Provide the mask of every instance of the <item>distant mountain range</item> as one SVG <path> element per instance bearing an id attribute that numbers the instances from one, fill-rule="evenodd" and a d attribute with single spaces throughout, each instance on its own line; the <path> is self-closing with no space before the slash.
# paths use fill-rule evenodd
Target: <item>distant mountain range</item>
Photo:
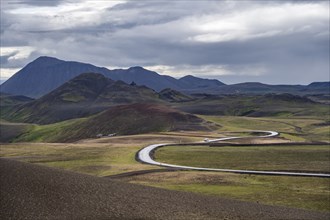
<path id="1" fill-rule="evenodd" d="M 39 58 L 30 63 L 22 69 L 1 85 L 1 91 L 7 93 L 15 95 L 24 95 L 30 97 L 37 98 L 42 96 L 55 89 L 71 79 L 81 74 L 90 72 L 103 74 L 105 76 L 115 81 L 120 80 L 129 84 L 133 82 L 139 85 L 143 85 L 155 90 L 156 91 L 160 91 L 167 88 L 178 90 L 191 90 L 201 88 L 206 88 L 210 89 L 217 86 L 224 84 L 217 80 L 213 80 L 203 79 L 191 76 L 187 76 L 180 79 L 179 80 L 169 76 L 159 74 L 155 72 L 147 70 L 141 67 L 132 67 L 128 69 L 120 69 L 110 70 L 106 68 L 96 66 L 89 64 L 69 61 L 65 61 L 50 57 L 39 57 Z"/>
<path id="2" fill-rule="evenodd" d="M 83 73 L 65 83 L 49 93 L 37 99 L 33 99 L 23 96 L 0 93 L 1 118 L 10 121 L 43 124 L 50 124 L 76 118 L 88 117 L 121 105 L 130 105 L 138 103 L 148 105 L 170 106 L 188 113 L 206 115 L 229 115 L 252 116 L 264 116 L 301 114 L 305 112 L 305 106 L 310 110 L 313 109 L 313 114 L 319 115 L 328 110 L 328 106 L 326 106 L 316 103 L 329 98 L 321 96 L 301 96 L 289 94 L 241 95 L 243 94 L 221 95 L 199 94 L 191 95 L 187 95 L 172 89 L 167 89 L 157 92 L 145 86 L 140 86 L 133 83 L 129 84 L 122 81 L 115 81 L 108 78 L 101 74 L 95 73 Z M 309 97 L 313 97 L 312 101 Z"/>
<path id="3" fill-rule="evenodd" d="M 190 75 L 177 79 L 148 70 L 141 67 L 132 67 L 128 69 L 120 69 L 110 70 L 106 68 L 84 63 L 69 61 L 65 61 L 50 57 L 39 57 L 19 71 L 0 86 L 1 92 L 16 95 L 22 95 L 34 98 L 38 98 L 52 91 L 82 73 L 87 73 L 91 72 L 101 74 L 110 79 L 117 81 L 119 80 L 128 84 L 133 83 L 137 85 L 142 85 L 152 89 L 158 92 L 167 88 L 183 92 L 187 94 L 199 93 L 218 94 L 251 94 L 280 93 L 305 94 L 330 94 L 330 82 L 314 82 L 307 86 L 299 85 L 270 85 L 259 83 L 243 83 L 231 85 L 227 85 L 217 80 L 199 78 Z"/>
<path id="4" fill-rule="evenodd" d="M 48 141 L 72 141 L 95 136 L 100 133 L 105 134 L 115 133 L 120 134 L 133 134 L 160 131 L 187 130 L 211 130 L 219 128 L 219 124 L 210 123 L 192 114 L 205 115 L 231 115 L 259 117 L 264 116 L 300 116 L 309 115 L 321 117 L 328 114 L 329 106 L 318 102 L 329 98 L 313 94 L 313 100 L 306 96 L 286 94 L 244 95 L 240 94 L 222 95 L 199 94 L 187 95 L 172 89 L 167 89 L 157 92 L 145 86 L 139 86 L 134 83 L 128 84 L 122 81 L 115 81 L 97 73 L 82 73 L 45 95 L 37 99 L 33 99 L 23 96 L 0 93 L 0 103 L 1 133 L 0 141 L 10 141 L 14 138 L 23 141 L 34 140 L 41 137 Z M 20 122 L 44 125 L 40 127 L 36 125 L 21 124 L 17 126 L 7 122 Z"/>

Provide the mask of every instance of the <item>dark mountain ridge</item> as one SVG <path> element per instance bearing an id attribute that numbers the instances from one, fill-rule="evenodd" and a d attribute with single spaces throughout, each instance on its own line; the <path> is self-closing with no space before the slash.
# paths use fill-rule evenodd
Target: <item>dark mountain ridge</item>
<path id="1" fill-rule="evenodd" d="M 85 64 L 76 62 L 68 61 L 63 61 L 55 58 L 45 57 L 40 57 L 34 61 L 30 63 L 22 69 L 1 85 L 1 91 L 4 92 L 16 95 L 24 95 L 30 97 L 36 98 L 46 94 L 51 91 L 78 75 L 85 72 L 95 72 L 104 74 L 108 71 L 106 69 L 97 67 L 90 64 Z"/>
<path id="2" fill-rule="evenodd" d="M 17 95 L 22 95 L 34 98 L 38 98 L 48 93 L 82 73 L 91 72 L 101 74 L 111 79 L 116 81 L 120 80 L 128 84 L 133 82 L 138 85 L 143 85 L 152 89 L 158 92 L 167 88 L 190 94 L 200 93 L 217 94 L 246 94 L 289 93 L 301 95 L 312 94 L 330 94 L 330 82 L 315 82 L 308 85 L 270 85 L 256 82 L 240 83 L 231 85 L 227 85 L 217 80 L 199 78 L 190 75 L 177 79 L 165 75 L 161 75 L 156 72 L 148 70 L 138 66 L 125 69 L 118 69 L 110 70 L 103 67 L 99 67 L 89 64 L 71 61 L 65 61 L 50 57 L 44 57 L 38 58 L 19 71 L 0 86 L 1 92 Z"/>
<path id="3" fill-rule="evenodd" d="M 206 93 L 219 95 L 217 94 L 254 94 L 261 95 L 269 93 L 273 93 L 278 94 L 288 93 L 296 95 L 300 95 L 302 96 L 310 94 L 330 94 L 330 82 L 325 82 L 313 83 L 309 85 L 273 85 L 265 84 L 258 82 L 248 82 L 244 83 L 241 83 L 229 85 L 224 85 L 219 87 L 215 87 L 211 89 L 206 89 L 202 92 Z"/>
<path id="4" fill-rule="evenodd" d="M 309 83 L 308 87 L 319 87 L 317 88 L 324 87 L 329 88 L 330 86 L 330 82 L 314 82 L 310 84 Z"/>
<path id="5" fill-rule="evenodd" d="M 155 90 L 156 91 L 160 91 L 166 88 L 171 88 L 176 90 L 189 89 L 193 89 L 197 86 L 199 81 L 202 83 L 203 87 L 207 87 L 208 80 L 196 78 L 193 87 L 181 80 L 181 81 L 169 76 L 164 75 L 160 75 L 154 71 L 150 71 L 138 66 L 125 69 L 118 69 L 110 70 L 103 67 L 99 67 L 89 64 L 71 61 L 65 61 L 50 57 L 43 56 L 38 58 L 19 71 L 0 86 L 1 91 L 15 95 L 23 95 L 35 98 L 40 97 L 55 89 L 71 79 L 83 73 L 90 72 L 103 74 L 105 76 L 115 81 L 120 80 L 129 84 L 134 81 L 138 85 L 143 85 Z M 215 82 L 213 79 L 210 83 L 211 88 Z"/>
<path id="6" fill-rule="evenodd" d="M 186 88 L 189 89 L 208 88 L 218 87 L 221 86 L 225 85 L 225 84 L 217 80 L 213 79 L 205 79 L 196 77 L 191 75 L 187 75 L 179 79 L 179 81 L 186 85 Z"/>
<path id="7" fill-rule="evenodd" d="M 79 117 L 83 117 L 97 113 L 115 105 L 137 103 L 157 103 L 161 102 L 158 93 L 144 86 L 129 85 L 121 81 L 114 81 L 98 73 L 84 73 L 67 82 L 53 91 L 35 100 L 14 108 L 10 114 L 5 116 L 5 118 L 15 121 L 34 123 L 47 124 Z"/>

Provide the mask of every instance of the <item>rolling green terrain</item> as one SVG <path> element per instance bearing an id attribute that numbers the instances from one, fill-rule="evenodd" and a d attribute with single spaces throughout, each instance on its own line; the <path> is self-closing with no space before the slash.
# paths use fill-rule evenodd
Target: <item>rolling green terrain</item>
<path id="1" fill-rule="evenodd" d="M 284 171 L 307 172 L 317 172 L 330 173 L 330 145 L 312 146 L 308 145 L 304 146 L 285 146 L 284 144 L 280 146 L 268 146 L 242 147 L 238 146 L 232 147 L 185 146 L 170 146 L 162 148 L 156 151 L 155 157 L 157 161 L 172 164 L 198 167 L 217 168 L 251 170 Z"/>
<path id="2" fill-rule="evenodd" d="M 120 81 L 113 81 L 100 74 L 92 73 L 86 73 L 78 76 L 51 92 L 44 96 L 36 100 L 20 105 L 12 106 L 11 110 L 1 116 L 5 119 L 11 121 L 44 124 L 49 124 L 75 118 L 79 118 L 89 116 L 100 112 L 114 106 L 135 103 L 161 103 L 157 93 L 146 87 L 129 85 Z"/>
<path id="3" fill-rule="evenodd" d="M 22 96 L 12 95 L 0 92 L 0 118 L 3 119 L 7 116 L 11 114 L 12 114 L 13 110 L 14 109 L 18 106 L 24 105 L 25 104 L 34 100 L 34 99 L 28 97 Z"/>
<path id="4" fill-rule="evenodd" d="M 280 132 L 280 137 L 290 140 L 302 142 L 305 141 L 317 141 L 330 142 L 330 126 L 327 120 L 314 118 L 298 118 L 258 117 L 218 116 L 206 116 L 198 115 L 205 121 L 189 116 L 180 117 L 181 121 L 176 121 L 175 114 L 164 116 L 169 113 L 162 112 L 163 116 L 159 115 L 154 108 L 154 115 L 149 117 L 145 114 L 141 108 L 137 112 L 133 108 L 117 107 L 113 109 L 97 115 L 84 118 L 74 119 L 48 125 L 24 124 L 25 129 L 22 129 L 22 123 L 10 123 L 10 128 L 7 122 L 0 122 L 2 135 L 1 136 L 2 142 L 20 142 L 24 141 L 41 142 L 65 142 L 78 140 L 82 138 L 93 138 L 100 133 L 106 135 L 111 133 L 126 134 L 161 131 L 180 130 L 213 130 L 219 132 L 220 134 L 228 132 L 238 132 L 250 130 L 275 130 Z M 120 108 L 124 108 L 125 111 L 121 111 Z M 163 107 L 165 111 L 168 107 Z M 121 123 L 122 119 L 126 123 Z M 236 136 L 240 134 L 233 134 Z M 241 134 L 246 136 L 247 134 Z"/>
<path id="5" fill-rule="evenodd" d="M 296 207 L 314 210 L 318 210 L 329 211 L 329 198 L 330 190 L 329 179 L 325 178 L 288 177 L 244 175 L 215 172 L 185 171 L 175 171 L 177 172 L 154 173 L 128 177 L 117 180 L 121 181 L 135 183 L 170 189 L 218 196 L 268 204 Z M 55 167 L 98 176 L 104 176 L 140 170 L 158 169 L 160 167 L 141 164 L 135 160 L 135 154 L 141 148 L 151 144 L 166 142 L 180 143 L 201 141 L 202 137 L 196 138 L 196 136 L 209 134 L 207 133 L 172 132 L 163 134 L 133 135 L 87 140 L 76 143 L 59 144 L 43 143 L 24 143 L 2 144 L 0 151 L 0 156 Z M 230 163 L 230 159 L 233 157 L 234 149 L 227 154 L 228 158 L 223 158 L 223 163 Z M 320 151 L 324 151 L 325 147 L 316 146 Z M 300 160 L 300 162 L 307 164 L 311 157 L 307 157 L 307 162 Z M 274 164 L 281 161 L 273 160 Z M 250 162 L 253 164 L 253 157 Z"/>
<path id="6" fill-rule="evenodd" d="M 168 105 L 187 113 L 205 115 L 228 116 L 269 117 L 291 118 L 304 117 L 322 118 L 329 115 L 330 109 L 324 100 L 320 103 L 307 98 L 312 96 L 303 97 L 290 94 L 238 95 L 217 95 L 197 94 L 190 96 L 186 95 L 174 90 L 166 89 L 158 93 L 144 86 L 138 86 L 133 83 L 130 85 L 120 81 L 113 81 L 100 74 L 90 73 L 80 75 L 44 96 L 36 100 L 28 100 L 20 101 L 17 97 L 14 99 L 9 96 L 1 96 L 1 118 L 9 121 L 45 124 L 49 124 L 75 118 L 86 117 L 100 112 L 114 106 L 136 103 L 152 103 Z"/>
<path id="7" fill-rule="evenodd" d="M 4 121 L 0 121 L 0 142 L 9 142 L 15 139 L 19 136 L 31 130 L 36 126 L 31 124 L 17 123 L 11 123 Z"/>
<path id="8" fill-rule="evenodd" d="M 99 114 L 73 120 L 64 120 L 65 117 L 81 117 L 92 109 L 87 106 L 92 104 L 76 99 L 72 102 L 74 92 L 68 96 L 65 89 L 58 89 L 59 95 L 55 96 L 51 93 L 40 99 L 23 104 L 19 101 L 13 102 L 8 102 L 7 98 L 2 98 L 1 117 L 7 119 L 14 115 L 15 120 L 22 121 L 34 118 L 38 121 L 60 121 L 60 122 L 42 126 L 34 124 L 30 126 L 28 131 L 19 129 L 21 124 L 17 127 L 18 132 L 16 136 L 1 138 L 7 141 L 37 141 L 64 142 L 93 137 L 99 133 L 106 134 L 114 133 L 125 134 L 151 132 L 176 130 L 180 129 L 185 130 L 217 129 L 219 132 L 253 130 L 275 130 L 280 132 L 282 137 L 294 141 L 329 141 L 330 125 L 330 120 L 329 116 L 330 106 L 313 102 L 306 98 L 292 95 L 236 96 L 213 96 L 189 97 L 171 90 L 162 91 L 160 94 L 146 95 L 140 97 L 151 97 L 157 103 L 167 106 L 192 113 L 199 112 L 204 114 L 198 116 L 211 123 L 202 122 L 203 126 L 197 126 L 191 123 L 183 124 L 190 120 L 179 117 L 177 123 L 175 116 L 167 118 L 163 116 L 147 117 L 148 109 L 136 111 L 127 109 L 121 115 L 119 109 L 121 108 L 118 103 L 106 101 L 98 95 L 93 106 L 100 106 L 101 101 L 108 105 L 107 110 Z M 60 104 L 47 104 L 47 96 L 60 97 Z M 85 84 L 79 78 L 69 82 L 79 87 Z M 83 97 L 87 97 L 86 89 L 76 89 Z M 88 82 L 88 77 L 95 78 L 99 75 L 88 75 L 82 78 Z M 132 92 L 139 89 L 125 84 L 125 87 L 132 87 Z M 121 97 L 128 92 L 117 94 Z M 15 126 L 11 123 L 11 131 Z M 99 76 L 101 82 L 103 76 Z M 35 108 L 34 104 L 40 106 Z M 204 109 L 201 112 L 197 109 Z M 96 111 L 101 111 L 102 107 Z M 76 110 L 80 113 L 75 114 Z"/>
<path id="9" fill-rule="evenodd" d="M 147 145 L 166 142 L 179 143 L 201 141 L 205 138 L 251 135 L 248 130 L 272 130 L 280 132 L 280 137 L 266 140 L 274 142 L 286 142 L 290 141 L 303 142 L 330 142 L 330 106 L 322 103 L 328 103 L 328 96 L 313 95 L 304 97 L 287 94 L 239 95 L 208 95 L 202 94 L 188 95 L 169 89 L 165 89 L 159 93 L 142 86 L 111 81 L 98 74 L 85 74 L 74 79 L 48 94 L 34 101 L 25 97 L 1 96 L 1 119 L 0 124 L 1 142 L 25 142 L 23 143 L 1 144 L 0 156 L 66 169 L 98 176 L 104 176 L 142 170 L 159 169 L 159 167 L 142 164 L 135 160 L 136 152 Z M 330 195 L 329 178 L 282 177 L 276 176 L 262 176 L 192 171 L 171 172 L 153 173 L 122 178 L 118 180 L 176 190 L 180 190 L 276 205 L 290 206 L 314 210 L 329 211 Z M 194 146 L 190 147 L 166 147 L 155 151 L 156 159 L 164 162 L 183 165 L 217 168 L 299 171 L 316 172 L 329 172 L 330 159 L 329 146 L 283 146 L 223 147 Z M 119 136 L 95 139 L 99 133 L 106 136 L 114 133 Z M 240 139 L 247 142 L 252 139 Z"/>
<path id="10" fill-rule="evenodd" d="M 218 131 L 231 131 L 254 130 L 274 130 L 280 132 L 280 136 L 288 139 L 294 141 L 321 141 L 330 142 L 330 128 L 329 119 L 326 114 L 325 117 L 315 117 L 311 116 L 299 117 L 248 117 L 226 116 L 200 116 L 206 120 L 219 124 L 221 127 Z"/>
<path id="11" fill-rule="evenodd" d="M 200 118 L 193 115 L 181 112 L 162 105 L 142 104 L 133 104 L 131 105 L 124 105 L 115 107 L 91 117 L 68 120 L 62 122 L 46 125 L 31 125 L 28 130 L 19 130 L 22 124 L 17 124 L 16 131 L 16 137 L 11 136 L 11 140 L 8 136 L 6 139 L 14 142 L 70 142 L 88 138 L 94 138 L 99 134 L 106 135 L 115 133 L 117 135 L 140 134 L 144 133 L 183 130 L 200 130 L 209 131 L 217 128 L 215 124 L 209 123 Z M 15 128 L 15 124 L 11 123 L 13 129 Z"/>
<path id="12" fill-rule="evenodd" d="M 312 101 L 308 98 L 290 94 L 276 94 L 254 95 L 245 95 L 225 95 L 219 96 L 213 95 L 196 95 L 193 101 L 175 104 L 173 105 L 183 111 L 195 114 L 206 115 L 238 116 L 261 117 L 283 117 L 287 118 L 294 117 L 303 117 L 307 116 L 314 117 L 321 117 L 328 116 L 330 112 L 329 105 L 319 103 Z"/>
<path id="13" fill-rule="evenodd" d="M 3 124 L 1 141 L 9 142 L 22 141 L 65 142 L 94 137 L 98 134 L 106 135 L 111 133 L 124 134 L 131 134 L 179 130 L 216 130 L 220 132 L 250 130 L 275 130 L 281 132 L 281 137 L 295 141 L 329 141 L 330 123 L 329 105 L 318 103 L 308 98 L 289 94 L 241 95 L 209 95 L 203 94 L 188 96 L 174 90 L 166 89 L 158 93 L 148 88 L 134 84 L 129 85 L 120 81 L 113 81 L 100 74 L 86 73 L 78 76 L 46 95 L 36 100 L 18 96 L 1 95 L 1 118 L 10 122 L 18 122 L 17 126 L 13 123 L 10 126 Z M 133 105 L 129 108 L 123 106 L 133 103 L 143 103 L 143 105 Z M 22 123 L 34 123 L 22 129 Z M 189 114 L 199 114 L 205 121 Z M 164 107 L 151 108 L 152 105 L 161 105 Z M 171 108 L 178 109 L 177 113 L 173 110 L 167 111 Z"/>
<path id="14" fill-rule="evenodd" d="M 40 164 L 53 167 L 57 167 L 65 169 L 98 176 L 103 176 L 139 170 L 150 169 L 157 169 L 157 167 L 139 163 L 135 159 L 135 154 L 145 145 L 163 141 L 170 142 L 190 142 L 199 140 L 200 139 L 188 136 L 172 136 L 165 134 L 148 134 L 146 135 L 138 135 L 118 136 L 96 139 L 87 140 L 74 143 L 20 143 L 2 144 L 0 151 L 0 156 L 28 162 Z"/>

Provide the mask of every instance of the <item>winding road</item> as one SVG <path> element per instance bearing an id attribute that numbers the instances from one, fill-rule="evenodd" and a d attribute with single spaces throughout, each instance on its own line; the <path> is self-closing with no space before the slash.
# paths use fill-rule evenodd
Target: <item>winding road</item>
<path id="1" fill-rule="evenodd" d="M 142 162 L 148 164 L 160 166 L 165 167 L 175 168 L 187 170 L 211 171 L 227 172 L 245 174 L 271 175 L 294 176 L 317 177 L 322 177 L 329 178 L 330 174 L 318 173 L 289 172 L 271 171 L 244 170 L 226 169 L 210 168 L 198 167 L 184 166 L 164 163 L 158 162 L 151 158 L 151 153 L 153 152 L 158 148 L 167 146 L 175 144 L 172 143 L 163 143 L 157 144 L 150 145 L 140 150 L 137 154 L 137 159 Z M 197 142 L 200 143 L 208 143 L 227 140 L 246 138 L 247 137 L 226 137 L 224 138 L 213 139 L 209 140 L 207 139 L 203 142 Z M 254 132 L 263 133 L 266 135 L 258 136 L 260 138 L 274 137 L 279 135 L 279 133 L 274 131 L 251 131 Z"/>

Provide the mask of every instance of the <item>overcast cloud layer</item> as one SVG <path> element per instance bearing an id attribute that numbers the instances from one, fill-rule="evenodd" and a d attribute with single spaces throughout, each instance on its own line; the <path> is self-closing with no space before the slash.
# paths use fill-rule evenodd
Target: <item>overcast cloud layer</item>
<path id="1" fill-rule="evenodd" d="M 314 81 L 329 81 L 329 1 L 192 1 L 125 1 L 91 0 L 1 0 L 1 79 L 6 79 L 29 62 L 42 55 L 53 56 L 61 59 L 85 62 L 110 68 L 124 68 L 132 66 L 142 66 L 160 73 L 180 77 L 188 74 L 208 78 L 216 78 L 226 83 L 233 83 L 249 81 L 257 81 L 273 84 L 307 84 Z"/>

